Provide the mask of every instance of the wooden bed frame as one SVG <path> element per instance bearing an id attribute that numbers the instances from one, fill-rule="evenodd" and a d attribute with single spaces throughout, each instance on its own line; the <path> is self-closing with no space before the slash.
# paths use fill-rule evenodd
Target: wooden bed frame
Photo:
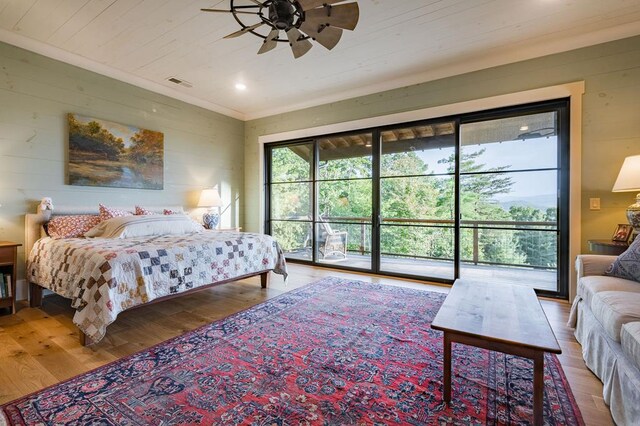
<path id="1" fill-rule="evenodd" d="M 271 270 L 265 270 L 259 272 L 205 285 L 182 292 L 157 298 L 149 302 L 131 307 L 126 311 L 168 300 L 188 294 L 195 293 L 215 286 L 245 279 L 260 275 L 261 288 L 268 288 L 270 275 Z M 42 237 L 41 233 L 42 225 L 48 221 L 47 217 L 41 214 L 27 214 L 25 217 L 25 261 L 26 263 L 30 252 L 37 240 Z M 41 307 L 44 287 L 29 281 L 29 294 L 30 308 Z M 56 209 L 56 215 L 98 214 L 97 209 L 77 208 L 67 208 L 63 209 Z M 82 331 L 78 329 L 80 342 L 83 347 L 93 343 Z M 165 209 L 182 211 L 182 207 L 171 206 L 160 208 L 152 209 L 152 211 L 161 211 Z M 28 281 L 28 270 L 25 264 L 25 272 Z"/>

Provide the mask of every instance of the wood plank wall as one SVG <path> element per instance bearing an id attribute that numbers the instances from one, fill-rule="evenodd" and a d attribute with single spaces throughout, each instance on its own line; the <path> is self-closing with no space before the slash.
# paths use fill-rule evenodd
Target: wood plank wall
<path id="1" fill-rule="evenodd" d="M 223 217 L 223 226 L 238 226 L 243 222 L 241 200 L 243 189 L 244 127 L 243 122 L 106 77 L 5 44 L 0 42 L 0 205 L 0 238 L 23 243 L 24 235 L 24 213 L 34 211 L 41 197 L 50 196 L 57 205 L 97 206 L 99 202 L 120 206 L 149 205 L 182 205 L 190 209 L 196 205 L 200 189 L 219 184 L 225 205 L 232 204 Z M 164 190 L 141 190 L 72 186 L 66 185 L 67 128 L 65 115 L 71 112 L 164 132 L 165 136 Z M 25 254 L 21 248 L 19 263 L 23 264 Z M 24 277 L 22 266 L 18 278 Z"/>

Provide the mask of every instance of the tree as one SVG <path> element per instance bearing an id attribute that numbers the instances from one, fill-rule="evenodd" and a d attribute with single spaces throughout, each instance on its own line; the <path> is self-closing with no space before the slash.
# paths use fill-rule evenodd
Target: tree
<path id="1" fill-rule="evenodd" d="M 139 129 L 130 139 L 131 143 L 132 143 L 128 151 L 129 160 L 139 163 L 158 164 L 162 164 L 163 160 L 163 133 L 144 129 Z"/>
<path id="2" fill-rule="evenodd" d="M 486 149 L 481 149 L 473 152 L 462 152 L 460 162 L 460 171 L 465 174 L 460 178 L 460 198 L 461 220 L 467 222 L 467 227 L 461 231 L 461 259 L 470 260 L 474 258 L 474 231 L 468 226 L 475 226 L 474 221 L 486 221 L 488 217 L 495 221 L 503 221 L 511 219 L 508 213 L 494 201 L 494 195 L 509 193 L 513 184 L 512 178 L 500 173 L 506 170 L 511 166 L 495 167 L 488 167 L 479 161 Z M 524 263 L 524 255 L 517 249 L 514 231 L 490 229 L 485 228 L 477 230 L 479 261 L 498 263 Z M 439 188 L 438 205 L 441 217 L 454 218 L 454 178 L 440 182 Z M 455 154 L 438 161 L 439 164 L 445 164 L 449 173 L 455 173 Z"/>
<path id="3" fill-rule="evenodd" d="M 94 121 L 84 124 L 78 121 L 73 114 L 68 114 L 69 132 L 69 149 L 82 155 L 86 158 L 90 158 L 108 160 L 118 160 L 120 156 L 124 151 L 124 143 L 121 138 L 117 138 L 107 130 L 103 128 L 99 122 Z"/>
<path id="4" fill-rule="evenodd" d="M 526 255 L 526 262 L 528 265 L 544 267 L 557 267 L 557 242 L 556 233 L 550 230 L 544 231 L 542 226 L 540 231 L 534 231 L 522 230 L 516 231 L 517 242 L 519 249 Z M 557 208 L 549 208 L 544 212 L 536 208 L 525 206 L 510 206 L 509 213 L 514 220 L 520 222 L 551 222 L 555 228 L 557 212 Z M 527 226 L 528 229 L 534 226 Z"/>

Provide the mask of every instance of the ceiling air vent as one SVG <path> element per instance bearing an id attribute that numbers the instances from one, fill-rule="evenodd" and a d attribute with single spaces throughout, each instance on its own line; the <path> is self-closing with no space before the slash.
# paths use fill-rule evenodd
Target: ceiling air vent
<path id="1" fill-rule="evenodd" d="M 188 88 L 192 88 L 193 87 L 192 83 L 188 82 L 184 80 L 179 79 L 175 77 L 170 77 L 166 79 L 168 80 L 168 81 Z"/>

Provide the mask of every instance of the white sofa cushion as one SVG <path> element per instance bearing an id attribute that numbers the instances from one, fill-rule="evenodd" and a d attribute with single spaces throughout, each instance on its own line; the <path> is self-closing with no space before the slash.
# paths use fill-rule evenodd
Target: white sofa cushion
<path id="1" fill-rule="evenodd" d="M 631 322 L 640 321 L 640 293 L 617 291 L 601 291 L 594 295 L 591 302 L 591 309 L 595 317 L 602 325 L 607 334 L 615 341 L 620 342 L 620 334 L 622 325 Z"/>
<path id="2" fill-rule="evenodd" d="M 618 291 L 640 293 L 640 283 L 625 279 L 608 276 L 586 276 L 579 279 L 577 294 L 586 302 L 588 306 L 591 306 L 591 302 L 595 294 L 604 291 Z"/>
<path id="3" fill-rule="evenodd" d="M 622 326 L 621 333 L 621 343 L 623 351 L 632 362 L 634 362 L 637 367 L 640 368 L 640 322 L 630 322 Z"/>

